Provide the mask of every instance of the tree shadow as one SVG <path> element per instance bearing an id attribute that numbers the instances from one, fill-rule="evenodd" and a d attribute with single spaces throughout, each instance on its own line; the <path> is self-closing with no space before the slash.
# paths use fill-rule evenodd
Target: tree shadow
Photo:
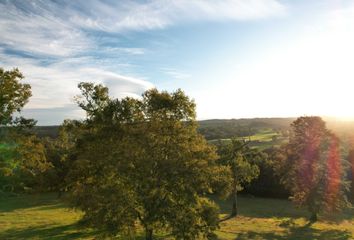
<path id="1" fill-rule="evenodd" d="M 283 199 L 259 198 L 258 196 L 257 198 L 250 196 L 244 195 L 239 197 L 238 210 L 240 216 L 254 218 L 276 218 L 280 219 L 285 218 L 306 218 L 310 215 L 308 211 L 304 208 L 296 208 L 291 201 Z M 339 223 L 345 220 L 350 220 L 354 219 L 354 207 L 344 209 L 342 212 L 318 216 L 323 221 L 334 223 Z M 225 221 L 231 218 L 228 216 L 231 214 L 232 204 L 231 200 L 221 200 L 215 197 L 210 197 L 220 206 L 220 213 L 225 216 L 221 221 Z"/>
<path id="2" fill-rule="evenodd" d="M 283 199 L 259 198 L 255 198 L 251 196 L 247 196 L 243 195 L 238 198 L 238 209 L 239 215 L 246 217 L 255 218 L 292 218 L 305 217 L 309 214 L 303 209 L 299 209 L 293 206 L 291 202 L 287 200 Z M 232 204 L 231 200 L 221 200 L 215 197 L 211 198 L 219 205 L 221 214 L 229 215 L 231 212 Z"/>
<path id="3" fill-rule="evenodd" d="M 14 240 L 17 239 L 39 239 L 48 240 L 71 239 L 80 239 L 88 237 L 92 237 L 100 233 L 97 231 L 90 231 L 87 229 L 81 228 L 76 224 L 72 224 L 68 225 L 60 225 L 62 226 L 54 225 L 45 225 L 38 227 L 32 227 L 21 229 L 11 229 L 4 231 L 0 233 L 0 239 Z"/>
<path id="4" fill-rule="evenodd" d="M 255 231 L 249 231 L 239 234 L 234 240 L 258 239 L 263 240 L 267 239 L 278 240 L 290 240 L 309 239 L 342 240 L 346 240 L 353 239 L 351 232 L 344 230 L 321 230 L 312 228 L 312 223 L 310 222 L 305 225 L 300 227 L 288 226 L 290 227 L 284 227 L 288 224 L 281 225 L 285 228 L 285 231 L 281 233 L 273 232 L 268 232 L 262 233 Z"/>
<path id="5" fill-rule="evenodd" d="M 31 208 L 37 208 L 41 210 L 46 210 L 55 209 L 59 208 L 64 207 L 65 204 L 59 199 L 54 196 L 56 195 L 50 194 L 42 194 L 40 195 L 22 195 L 10 197 L 8 197 L 1 199 L 0 204 L 0 212 L 10 212 L 22 209 Z"/>

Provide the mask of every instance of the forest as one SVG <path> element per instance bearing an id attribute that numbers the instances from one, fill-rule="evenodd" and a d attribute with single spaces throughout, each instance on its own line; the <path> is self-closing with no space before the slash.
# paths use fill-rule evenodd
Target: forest
<path id="1" fill-rule="evenodd" d="M 86 82 L 78 83 L 80 94 L 73 97 L 78 107 L 85 112 L 85 119 L 67 119 L 59 126 L 36 126 L 36 120 L 24 117 L 20 114 L 32 95 L 31 86 L 23 82 L 24 77 L 19 69 L 6 70 L 0 67 L 0 239 L 239 239 L 352 239 L 354 235 L 354 211 L 352 205 L 354 198 L 354 182 L 352 177 L 354 170 L 353 124 L 349 122 L 344 123 L 316 116 L 302 116 L 291 118 L 219 119 L 197 121 L 195 102 L 181 89 L 172 92 L 162 91 L 153 88 L 144 92 L 140 98 L 114 98 L 110 96 L 108 86 Z"/>

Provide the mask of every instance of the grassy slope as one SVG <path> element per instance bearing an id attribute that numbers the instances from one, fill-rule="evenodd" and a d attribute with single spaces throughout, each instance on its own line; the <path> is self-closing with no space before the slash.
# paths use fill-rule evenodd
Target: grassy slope
<path id="1" fill-rule="evenodd" d="M 239 202 L 240 216 L 236 218 L 227 220 L 221 223 L 221 228 L 217 233 L 220 239 L 230 240 L 235 239 L 330 239 L 354 239 L 354 215 L 352 210 L 347 211 L 339 217 L 331 220 L 321 221 L 309 226 L 304 217 L 308 214 L 305 211 L 293 208 L 291 204 L 285 200 L 266 199 L 241 197 Z M 80 228 L 77 223 L 81 216 L 81 213 L 70 210 L 60 201 L 56 199 L 54 195 L 41 195 L 33 196 L 25 196 L 0 199 L 0 239 L 93 239 L 97 239 L 98 232 L 91 229 Z M 225 218 L 230 208 L 229 202 L 220 202 L 221 210 L 221 218 Z"/>

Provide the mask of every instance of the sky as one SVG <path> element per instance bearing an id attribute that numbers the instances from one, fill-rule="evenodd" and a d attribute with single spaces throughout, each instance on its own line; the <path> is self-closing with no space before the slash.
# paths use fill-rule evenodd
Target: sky
<path id="1" fill-rule="evenodd" d="M 112 97 L 138 97 L 146 90 L 152 88 L 171 91 L 180 88 L 197 103 L 197 119 L 272 117 L 293 117 L 305 115 L 318 115 L 354 119 L 354 112 L 352 106 L 354 75 L 354 2 L 341 0 L 196 0 L 148 0 L 134 1 L 116 0 L 98 1 L 84 0 L 32 1 L 0 0 L 0 67 L 9 70 L 17 66 L 25 76 L 25 82 L 31 84 L 33 95 L 23 111 L 24 116 L 36 119 L 39 125 L 58 125 L 65 119 L 82 119 L 85 115 L 76 105 L 73 99 L 79 92 L 77 85 L 81 81 L 99 83 L 108 86 Z"/>

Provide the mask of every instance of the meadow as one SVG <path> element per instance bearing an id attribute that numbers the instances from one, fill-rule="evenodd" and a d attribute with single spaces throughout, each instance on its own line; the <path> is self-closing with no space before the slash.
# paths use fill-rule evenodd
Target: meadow
<path id="1" fill-rule="evenodd" d="M 239 200 L 239 209 L 240 213 L 238 217 L 229 219 L 227 218 L 231 205 L 228 201 L 218 201 L 220 208 L 220 229 L 216 232 L 219 240 L 247 239 L 324 239 L 322 240 L 335 239 L 342 240 L 354 238 L 354 210 L 350 209 L 335 217 L 327 216 L 321 216 L 321 220 L 315 223 L 311 224 L 306 220 L 308 213 L 303 209 L 297 209 L 287 200 L 260 198 L 256 198 L 249 196 L 241 196 Z M 102 239 L 101 233 L 94 229 L 86 228 L 82 227 L 79 221 L 82 215 L 81 211 L 76 211 L 71 209 L 61 200 L 57 198 L 56 194 L 42 194 L 38 195 L 23 195 L 8 197 L 2 197 L 0 200 L 0 239 L 45 239 L 49 240 L 70 239 Z M 170 239 L 170 237 L 162 233 L 158 233 L 158 239 Z M 141 233 L 137 233 L 136 239 L 144 239 Z M 116 237 L 115 239 L 125 239 L 127 238 Z"/>

